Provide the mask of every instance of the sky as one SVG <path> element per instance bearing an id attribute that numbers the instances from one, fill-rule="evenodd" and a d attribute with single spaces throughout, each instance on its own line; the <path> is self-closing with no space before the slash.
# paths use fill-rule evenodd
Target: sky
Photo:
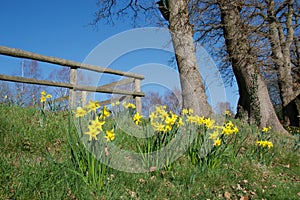
<path id="1" fill-rule="evenodd" d="M 78 0 L 74 1 L 60 0 L 43 1 L 37 0 L 24 1 L 20 0 L 1 1 L 0 23 L 1 27 L 0 39 L 1 45 L 18 48 L 42 54 L 60 57 L 67 59 L 78 61 L 82 61 L 89 52 L 100 42 L 110 36 L 120 31 L 113 27 L 105 26 L 103 29 L 101 26 L 97 32 L 94 27 L 89 25 L 93 21 L 96 8 L 95 0 Z"/>
<path id="2" fill-rule="evenodd" d="M 96 27 L 89 25 L 95 19 L 96 5 L 96 0 L 78 0 L 74 1 L 60 0 L 43 1 L 39 0 L 7 0 L 1 1 L 0 24 L 1 28 L 0 37 L 0 45 L 10 47 L 17 48 L 32 52 L 91 64 L 144 74 L 146 78 L 145 82 L 149 83 L 155 71 L 155 67 L 165 70 L 165 73 L 158 73 L 159 76 L 154 75 L 157 80 L 165 80 L 177 76 L 174 67 L 170 62 L 172 58 L 172 51 L 169 50 L 171 46 L 164 31 L 158 36 L 149 37 L 143 33 L 137 31 L 133 32 L 127 31 L 133 28 L 130 24 L 125 21 L 112 25 L 101 23 Z M 6 74 L 10 75 L 16 72 L 20 67 L 20 60 L 0 56 L 0 74 Z M 153 46 L 139 42 L 140 47 L 130 47 L 135 49 L 127 49 L 133 39 L 137 39 L 140 37 L 134 35 L 137 32 L 142 35 L 141 38 L 148 41 L 150 43 L 161 42 L 161 47 Z M 236 88 L 226 88 L 226 98 L 221 101 L 229 101 L 233 107 L 237 101 Z M 201 66 L 212 66 L 211 60 L 207 61 L 202 60 Z M 122 54 L 115 53 L 121 51 L 122 47 L 127 48 Z M 45 66 L 44 73 L 50 73 L 49 69 Z M 133 36 L 132 40 L 125 39 L 128 35 Z M 175 80 L 174 86 L 178 87 L 179 82 Z M 110 60 L 108 58 L 118 55 L 118 57 Z M 210 93 L 218 93 L 211 89 Z M 121 33 L 127 30 L 126 34 Z M 147 90 L 152 87 L 145 87 Z M 165 68 L 167 65 L 171 69 Z M 152 66 L 154 70 L 149 70 Z M 113 40 L 117 38 L 117 42 Z M 126 37 L 122 39 L 125 34 Z"/>

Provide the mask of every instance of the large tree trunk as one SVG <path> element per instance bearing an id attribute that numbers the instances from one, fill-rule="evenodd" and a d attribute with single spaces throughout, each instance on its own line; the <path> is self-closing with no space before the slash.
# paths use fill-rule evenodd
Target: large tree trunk
<path id="1" fill-rule="evenodd" d="M 292 65 L 290 51 L 291 46 L 293 41 L 294 33 L 293 24 L 292 26 L 293 8 L 294 0 L 289 0 L 285 3 L 287 3 L 288 10 L 286 14 L 286 20 L 285 24 L 287 31 L 284 31 L 281 23 L 277 19 L 275 8 L 275 4 L 274 0 L 267 0 L 269 33 L 269 39 L 272 52 L 272 59 L 275 65 L 277 72 L 278 83 L 282 105 L 282 112 L 284 120 L 286 125 L 299 126 L 297 116 L 299 115 L 299 111 L 295 103 L 296 96 L 294 92 L 293 88 Z"/>
<path id="2" fill-rule="evenodd" d="M 170 13 L 169 20 L 169 28 L 171 32 L 173 45 L 174 47 L 180 78 L 182 92 L 183 106 L 185 108 L 192 108 L 195 114 L 206 116 L 210 116 L 212 113 L 212 109 L 208 103 L 201 75 L 198 67 L 195 48 L 193 38 L 193 27 L 190 23 L 189 19 L 188 6 L 189 0 L 169 0 L 169 9 Z"/>
<path id="3" fill-rule="evenodd" d="M 242 7 L 242 1 L 235 0 L 217 0 L 221 11 L 221 19 L 223 24 L 223 28 L 226 47 L 228 52 L 239 89 L 240 98 L 238 104 L 238 112 L 237 116 L 247 119 L 249 123 L 258 125 L 260 128 L 270 126 L 276 131 L 287 133 L 280 123 L 277 117 L 269 96 L 265 81 L 261 75 L 257 66 L 255 66 L 257 60 L 250 46 L 250 43 L 248 39 L 247 29 L 241 19 L 240 10 Z"/>

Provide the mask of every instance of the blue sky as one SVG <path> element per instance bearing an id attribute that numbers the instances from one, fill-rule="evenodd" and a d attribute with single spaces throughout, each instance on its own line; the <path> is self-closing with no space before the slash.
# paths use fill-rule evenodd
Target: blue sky
<path id="1" fill-rule="evenodd" d="M 120 27 L 117 28 L 103 25 L 96 32 L 93 27 L 88 24 L 93 21 L 96 8 L 95 0 L 78 0 L 74 1 L 58 0 L 45 1 L 35 0 L 24 1 L 22 0 L 1 1 L 0 23 L 1 27 L 0 40 L 1 45 L 18 48 L 47 55 L 55 56 L 78 61 L 82 61 L 89 52 L 100 42 L 123 29 Z"/>
<path id="2" fill-rule="evenodd" d="M 37 0 L 30 0 L 26 1 L 20 0 L 7 0 L 1 2 L 0 23 L 1 28 L 0 37 L 0 45 L 21 49 L 41 54 L 63 58 L 80 62 L 93 62 L 90 64 L 102 64 L 100 63 L 94 63 L 91 59 L 87 59 L 99 44 L 108 38 L 123 31 L 131 29 L 130 23 L 123 22 L 117 23 L 113 26 L 103 24 L 99 24 L 96 29 L 88 24 L 93 21 L 96 8 L 96 0 L 78 0 L 74 1 L 58 0 L 45 1 Z M 122 56 L 107 67 L 109 67 L 127 71 L 134 67 L 148 63 L 161 63 L 169 66 L 170 54 L 158 52 L 149 50 L 141 52 L 132 52 Z M 20 66 L 20 60 L 7 59 L 0 55 L 0 73 L 5 74 L 11 74 L 17 71 Z M 232 102 L 232 107 L 236 101 L 236 95 L 232 95 L 236 88 L 227 89 L 227 101 Z"/>

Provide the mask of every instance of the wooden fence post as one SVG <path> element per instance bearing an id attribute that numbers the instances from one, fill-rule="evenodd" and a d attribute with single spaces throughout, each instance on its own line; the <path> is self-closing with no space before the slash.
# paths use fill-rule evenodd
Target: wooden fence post
<path id="1" fill-rule="evenodd" d="M 142 114 L 142 101 L 141 97 L 135 96 L 136 107 L 136 111 L 141 114 Z M 141 88 L 140 83 L 141 82 L 140 79 L 135 79 L 134 82 L 135 88 L 135 92 L 141 92 Z"/>
<path id="2" fill-rule="evenodd" d="M 81 94 L 81 103 L 83 107 L 86 103 L 87 97 L 87 91 L 82 91 Z"/>
<path id="3" fill-rule="evenodd" d="M 69 108 L 74 108 L 76 101 L 76 92 L 74 88 L 75 88 L 77 79 L 77 72 L 76 68 L 71 68 L 70 71 L 70 83 L 72 87 L 69 91 Z"/>

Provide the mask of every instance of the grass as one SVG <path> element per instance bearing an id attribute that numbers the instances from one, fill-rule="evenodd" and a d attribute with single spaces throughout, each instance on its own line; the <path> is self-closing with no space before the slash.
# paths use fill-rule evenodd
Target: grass
<path id="1" fill-rule="evenodd" d="M 239 128 L 239 133 L 245 140 L 237 157 L 222 160 L 221 164 L 213 168 L 200 169 L 198 165 L 192 165 L 187 155 L 182 156 L 172 165 L 172 169 L 168 171 L 162 170 L 146 173 L 131 174 L 108 168 L 102 189 L 97 189 L 87 184 L 75 173 L 76 169 L 72 160 L 69 142 L 68 131 L 75 134 L 74 124 L 68 125 L 69 112 L 64 111 L 50 112 L 46 111 L 43 119 L 40 111 L 36 108 L 24 108 L 13 106 L 0 105 L 0 199 L 136 199 L 248 199 L 300 199 L 300 157 L 299 150 L 293 147 L 298 138 L 291 136 L 283 136 L 273 132 L 269 140 L 274 141 L 273 156 L 268 164 L 264 165 L 254 159 L 252 155 L 258 130 L 254 127 L 235 121 Z M 117 143 L 127 149 L 136 147 L 130 144 L 129 137 L 125 136 L 118 141 L 116 133 Z"/>

